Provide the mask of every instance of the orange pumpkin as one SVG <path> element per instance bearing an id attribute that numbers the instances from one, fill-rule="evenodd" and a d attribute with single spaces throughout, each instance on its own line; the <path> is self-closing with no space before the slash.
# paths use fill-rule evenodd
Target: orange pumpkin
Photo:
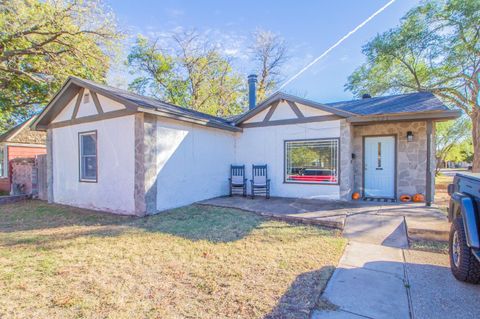
<path id="1" fill-rule="evenodd" d="M 419 203 L 420 202 L 424 202 L 424 195 L 419 193 L 416 194 L 412 196 L 414 197 L 412 198 L 413 202 Z"/>
<path id="2" fill-rule="evenodd" d="M 355 200 L 359 200 L 360 198 L 360 193 L 358 192 L 354 192 L 352 195 L 352 199 Z"/>
<path id="3" fill-rule="evenodd" d="M 410 195 L 404 194 L 400 196 L 400 201 L 404 202 L 408 202 L 412 200 L 410 199 L 412 199 Z"/>

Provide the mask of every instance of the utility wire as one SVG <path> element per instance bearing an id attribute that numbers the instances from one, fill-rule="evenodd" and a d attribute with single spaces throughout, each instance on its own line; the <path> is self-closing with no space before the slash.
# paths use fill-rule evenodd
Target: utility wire
<path id="1" fill-rule="evenodd" d="M 364 26 L 371 20 L 376 16 L 382 12 L 397 0 L 392 0 L 379 9 L 365 20 L 352 30 L 349 32 L 319 56 L 303 68 L 289 79 L 281 85 L 275 93 L 279 91 L 289 84 L 298 77 L 315 64 L 325 56 L 331 51 L 338 46 L 356 32 Z"/>

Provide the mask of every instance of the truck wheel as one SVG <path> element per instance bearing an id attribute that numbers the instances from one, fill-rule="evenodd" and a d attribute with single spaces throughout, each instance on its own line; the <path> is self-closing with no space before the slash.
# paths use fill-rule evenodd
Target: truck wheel
<path id="1" fill-rule="evenodd" d="M 451 270 L 455 278 L 461 281 L 477 284 L 480 283 L 480 264 L 467 245 L 465 230 L 463 224 L 463 220 L 461 216 L 459 216 L 452 222 L 449 239 L 449 253 Z"/>

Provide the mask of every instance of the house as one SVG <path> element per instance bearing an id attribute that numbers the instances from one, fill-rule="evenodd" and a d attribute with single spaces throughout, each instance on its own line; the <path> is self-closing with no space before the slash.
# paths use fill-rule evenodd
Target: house
<path id="1" fill-rule="evenodd" d="M 448 109 L 431 93 L 418 93 L 323 104 L 278 92 L 260 104 L 255 104 L 255 89 L 256 77 L 250 76 L 249 81 L 250 106 L 247 112 L 229 120 L 201 113 L 122 90 L 74 77 L 69 78 L 57 94 L 33 123 L 35 129 L 47 132 L 49 196 L 50 202 L 126 214 L 145 215 L 207 199 L 228 194 L 228 180 L 230 164 L 245 164 L 250 177 L 252 164 L 267 164 L 272 196 L 349 200 L 353 192 L 359 192 L 366 198 L 398 199 L 401 194 L 424 193 L 428 205 L 433 201 L 434 169 L 434 122 L 458 118 L 458 111 Z"/>
<path id="2" fill-rule="evenodd" d="M 11 175 L 9 163 L 14 159 L 18 158 L 29 159 L 34 159 L 36 155 L 46 154 L 46 133 L 32 130 L 29 128 L 35 118 L 33 117 L 28 120 L 14 127 L 0 136 L 0 191 L 5 193 L 11 191 Z"/>

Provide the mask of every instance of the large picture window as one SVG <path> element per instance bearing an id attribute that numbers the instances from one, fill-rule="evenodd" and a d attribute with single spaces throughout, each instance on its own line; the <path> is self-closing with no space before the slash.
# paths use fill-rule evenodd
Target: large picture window
<path id="1" fill-rule="evenodd" d="M 318 139 L 314 140 L 285 141 L 285 182 L 300 183 L 325 184 L 338 184 L 338 165 L 339 157 L 338 155 L 339 139 Z"/>
<path id="2" fill-rule="evenodd" d="M 87 182 L 97 182 L 97 131 L 92 131 L 88 132 L 79 133 L 79 162 L 80 181 Z"/>

